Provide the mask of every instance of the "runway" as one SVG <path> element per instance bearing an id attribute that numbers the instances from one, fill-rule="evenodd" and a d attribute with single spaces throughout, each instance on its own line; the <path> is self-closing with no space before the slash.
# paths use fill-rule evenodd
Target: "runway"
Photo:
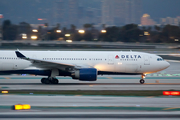
<path id="1" fill-rule="evenodd" d="M 41 84 L 40 81 L 41 77 L 29 76 L 2 76 L 4 77 L 0 77 L 0 90 L 6 89 L 7 90 L 171 90 L 180 90 L 180 77 L 149 77 L 146 79 L 146 83 L 142 85 L 142 84 L 139 83 L 139 77 L 136 76 L 132 77 L 118 77 L 108 77 L 110 76 L 104 77 L 99 77 L 97 81 L 93 82 L 86 82 L 73 80 L 69 78 L 58 77 L 60 81 L 60 83 L 56 85 L 48 84 L 49 85 L 43 84 Z"/>
<path id="2" fill-rule="evenodd" d="M 33 119 L 40 120 L 59 120 L 60 118 L 64 120 L 85 120 L 83 119 L 90 120 L 128 120 L 179 120 L 180 116 L 180 112 L 159 112 L 158 111 L 156 112 L 119 112 L 82 112 L 83 113 L 75 112 L 69 112 L 65 111 L 67 112 L 51 112 L 53 113 L 45 112 L 24 112 L 19 112 L 4 114 L 0 114 L 0 116 L 1 120 L 25 120 L 23 119 L 30 120 L 35 120 Z"/>
<path id="3" fill-rule="evenodd" d="M 157 107 L 161 108 L 160 107 L 164 108 L 164 107 L 177 109 L 176 108 L 180 109 L 180 98 L 178 97 L 131 97 L 103 96 L 75 96 L 57 95 L 0 95 L 0 101 L 1 99 L 0 106 L 7 106 L 16 104 L 20 103 L 21 104 L 29 104 L 32 106 L 43 106 L 44 108 L 53 107 L 78 107 Z"/>
<path id="4" fill-rule="evenodd" d="M 98 76 L 98 80 L 93 82 L 89 82 L 83 81 L 73 80 L 72 78 L 68 77 L 57 77 L 59 80 L 59 84 L 55 85 L 49 85 L 41 84 L 40 79 L 44 76 L 34 76 L 26 75 L 20 76 L 22 75 L 16 75 L 0 76 L 0 90 L 6 89 L 7 90 L 180 90 L 180 68 L 179 70 L 180 63 L 178 62 L 170 62 L 171 66 L 165 70 L 160 72 L 148 75 L 147 76 L 145 80 L 145 84 L 141 85 L 138 81 L 142 78 L 139 76 L 128 76 L 120 75 L 112 76 L 108 75 L 102 76 Z"/>
<path id="5" fill-rule="evenodd" d="M 18 118 L 41 118 L 45 119 L 52 118 L 75 118 L 73 119 L 82 118 L 107 118 L 111 119 L 126 118 L 133 119 L 146 118 L 150 119 L 151 118 L 160 118 L 158 119 L 167 118 L 180 118 L 180 106 L 179 102 L 180 98 L 178 97 L 119 97 L 97 96 L 58 96 L 36 95 L 0 95 L 0 118 L 7 118 L 11 119 Z M 11 110 L 11 106 L 15 104 L 30 104 L 32 108 L 29 110 L 15 111 Z"/>

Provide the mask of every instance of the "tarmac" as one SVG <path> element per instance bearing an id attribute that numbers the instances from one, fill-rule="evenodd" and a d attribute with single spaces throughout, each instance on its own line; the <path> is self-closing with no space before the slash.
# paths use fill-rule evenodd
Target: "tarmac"
<path id="1" fill-rule="evenodd" d="M 179 102 L 180 98 L 178 97 L 134 97 L 100 96 L 61 96 L 55 95 L 57 96 L 39 95 L 0 95 L 1 102 L 0 103 L 0 119 L 10 119 L 27 118 L 31 119 L 38 118 L 44 119 L 55 118 L 63 118 L 70 119 L 87 118 L 102 119 L 106 118 L 111 119 L 148 119 L 165 119 L 163 118 L 175 119 L 180 118 L 180 106 Z M 12 105 L 17 104 L 31 104 L 31 110 L 20 110 L 16 111 L 11 109 Z"/>

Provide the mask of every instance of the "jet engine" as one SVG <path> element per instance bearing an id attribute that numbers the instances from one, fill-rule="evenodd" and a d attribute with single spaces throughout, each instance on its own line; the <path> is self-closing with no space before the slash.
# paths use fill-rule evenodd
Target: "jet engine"
<path id="1" fill-rule="evenodd" d="M 71 75 L 73 79 L 77 79 L 81 81 L 96 81 L 97 79 L 97 69 L 93 68 L 81 68 L 83 69 L 76 70 L 71 74 L 73 75 Z"/>

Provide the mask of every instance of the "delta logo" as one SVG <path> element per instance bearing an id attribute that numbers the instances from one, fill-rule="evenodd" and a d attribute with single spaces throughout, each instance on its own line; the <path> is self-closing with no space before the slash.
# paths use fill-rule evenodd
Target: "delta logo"
<path id="1" fill-rule="evenodd" d="M 117 56 L 116 54 L 115 59 L 120 59 L 118 58 L 125 59 L 134 59 L 141 58 L 141 56 L 139 55 L 121 55 L 120 58 L 118 54 Z"/>
<path id="2" fill-rule="evenodd" d="M 119 59 L 119 56 L 117 55 L 114 57 L 117 59 Z"/>

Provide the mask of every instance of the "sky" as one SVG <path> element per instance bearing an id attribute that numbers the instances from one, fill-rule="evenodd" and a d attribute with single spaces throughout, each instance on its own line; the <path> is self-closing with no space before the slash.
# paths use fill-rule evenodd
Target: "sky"
<path id="1" fill-rule="evenodd" d="M 9 19 L 17 23 L 24 21 L 29 22 L 31 21 L 32 23 L 36 21 L 37 23 L 37 16 L 42 18 L 43 17 L 52 17 L 53 2 L 54 0 L 0 0 L 0 14 L 4 14 L 4 19 Z M 159 18 L 169 17 L 173 17 L 180 16 L 180 0 L 142 0 L 143 2 L 143 13 L 148 13 L 151 17 L 153 19 L 158 22 Z M 93 1 L 97 1 L 95 0 L 90 0 Z M 46 8 L 47 9 L 42 9 L 42 8 Z M 94 5 L 96 4 L 98 3 L 94 3 Z M 33 4 L 35 3 L 37 3 L 37 4 Z"/>
<path id="2" fill-rule="evenodd" d="M 180 16 L 180 0 L 143 0 L 143 13 L 147 13 L 150 14 L 151 18 L 156 19 L 166 17 L 175 17 Z"/>

